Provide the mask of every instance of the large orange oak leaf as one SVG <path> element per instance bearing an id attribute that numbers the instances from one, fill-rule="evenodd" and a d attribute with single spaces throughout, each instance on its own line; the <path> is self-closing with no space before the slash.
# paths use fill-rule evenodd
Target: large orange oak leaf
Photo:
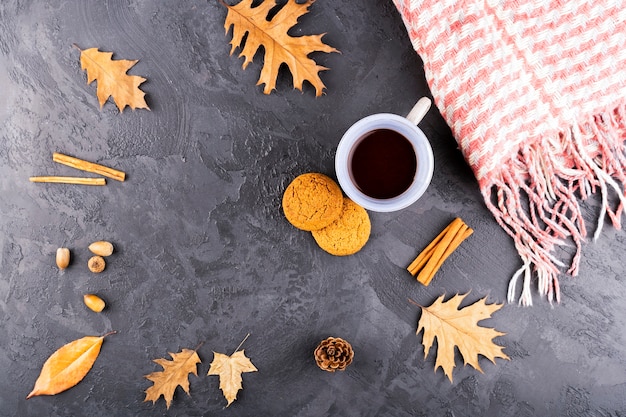
<path id="1" fill-rule="evenodd" d="M 104 338 L 109 335 L 116 332 L 111 332 L 101 336 L 87 336 L 69 343 L 63 346 L 53 353 L 46 361 L 43 366 L 39 376 L 32 391 L 28 394 L 27 399 L 35 396 L 44 395 L 54 395 L 64 391 L 78 384 L 86 375 L 92 367 L 99 354 Z"/>
<path id="2" fill-rule="evenodd" d="M 112 60 L 113 52 L 102 52 L 95 48 L 89 48 L 91 49 L 81 50 L 80 61 L 82 69 L 87 71 L 87 83 L 90 84 L 97 79 L 97 96 L 101 109 L 111 95 L 120 112 L 127 106 L 134 110 L 138 108 L 150 110 L 144 98 L 145 94 L 139 87 L 146 79 L 142 77 L 133 75 L 128 75 L 126 72 L 138 62 L 137 60 Z"/>
<path id="3" fill-rule="evenodd" d="M 238 391 L 242 389 L 242 379 L 241 374 L 245 372 L 254 372 L 258 370 L 252 363 L 248 357 L 246 357 L 243 350 L 234 353 L 230 356 L 220 353 L 214 352 L 214 359 L 211 364 L 207 375 L 219 375 L 220 381 L 220 388 L 228 402 L 227 407 L 236 399 Z"/>
<path id="4" fill-rule="evenodd" d="M 478 355 L 484 356 L 494 363 L 496 358 L 510 359 L 507 355 L 502 352 L 503 347 L 495 344 L 491 339 L 505 334 L 494 329 L 479 326 L 478 322 L 490 318 L 493 313 L 501 308 L 503 304 L 486 304 L 485 298 L 481 299 L 473 304 L 460 309 L 458 307 L 467 294 L 457 295 L 447 301 L 443 301 L 445 295 L 440 296 L 428 307 L 421 307 L 422 312 L 416 334 L 424 329 L 423 342 L 426 359 L 436 337 L 438 346 L 435 367 L 435 372 L 440 366 L 451 382 L 453 381 L 452 373 L 455 366 L 455 345 L 459 350 L 465 363 L 482 372 L 478 362 Z"/>
<path id="5" fill-rule="evenodd" d="M 258 6 L 252 7 L 253 0 L 243 0 L 239 3 L 231 7 L 221 1 L 228 9 L 224 26 L 227 33 L 233 26 L 233 36 L 231 42 L 231 55 L 237 47 L 242 47 L 239 57 L 244 57 L 243 68 L 245 69 L 261 46 L 264 48 L 264 64 L 257 85 L 265 84 L 263 93 L 270 94 L 275 88 L 279 69 L 282 64 L 286 64 L 292 75 L 294 87 L 301 91 L 305 80 L 310 82 L 316 90 L 316 97 L 321 96 L 325 87 L 318 73 L 329 68 L 317 65 L 308 55 L 316 51 L 330 53 L 339 51 L 334 48 L 325 44 L 321 40 L 325 34 L 293 37 L 288 34 L 289 29 L 296 25 L 299 18 L 308 12 L 309 7 L 316 0 L 308 0 L 299 5 L 295 0 L 290 0 L 268 21 L 269 12 L 278 4 L 275 0 L 265 0 Z"/>
<path id="6" fill-rule="evenodd" d="M 154 372 L 144 377 L 155 383 L 145 391 L 146 395 L 144 402 L 151 401 L 155 403 L 162 394 L 166 402 L 166 408 L 169 409 L 176 388 L 180 385 L 189 396 L 189 385 L 188 374 L 192 373 L 197 376 L 197 366 L 201 361 L 195 350 L 183 349 L 178 353 L 169 353 L 173 360 L 163 359 L 155 359 L 154 362 L 162 366 L 164 371 Z"/>

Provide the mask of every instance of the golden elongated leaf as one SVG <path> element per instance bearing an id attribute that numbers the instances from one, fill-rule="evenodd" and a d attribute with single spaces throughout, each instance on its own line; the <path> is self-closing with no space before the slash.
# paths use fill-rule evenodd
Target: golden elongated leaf
<path id="1" fill-rule="evenodd" d="M 243 350 L 236 352 L 230 356 L 220 353 L 214 352 L 214 358 L 207 375 L 219 375 L 220 379 L 220 388 L 228 402 L 227 407 L 236 399 L 238 391 L 242 389 L 242 379 L 241 374 L 245 372 L 254 372 L 258 370 L 252 363 L 248 357 L 246 357 Z"/>
<path id="2" fill-rule="evenodd" d="M 455 365 L 455 346 L 458 348 L 464 360 L 465 365 L 469 364 L 482 373 L 478 362 L 478 355 L 484 356 L 494 363 L 496 358 L 510 359 L 507 355 L 502 352 L 503 347 L 493 343 L 492 338 L 506 334 L 493 329 L 479 326 L 478 322 L 491 317 L 493 313 L 501 308 L 502 304 L 486 304 L 484 298 L 469 306 L 458 309 L 460 304 L 467 294 L 456 295 L 444 303 L 444 294 L 430 306 L 421 308 L 422 312 L 418 325 L 417 334 L 423 329 L 423 343 L 426 358 L 435 338 L 437 338 L 438 347 L 435 365 L 435 371 L 441 366 L 452 383 L 452 372 Z"/>
<path id="3" fill-rule="evenodd" d="M 113 52 L 102 52 L 95 48 L 89 48 L 91 49 L 81 50 L 80 60 L 82 69 L 87 71 L 87 83 L 90 84 L 97 79 L 97 96 L 101 109 L 111 95 L 121 113 L 127 105 L 134 110 L 138 108 L 150 109 L 144 99 L 145 93 L 138 88 L 146 79 L 139 76 L 129 75 L 125 73 L 139 61 L 135 60 L 112 60 Z"/>
<path id="4" fill-rule="evenodd" d="M 87 336 L 69 343 L 61 347 L 48 358 L 44 364 L 38 378 L 32 391 L 28 394 L 27 399 L 35 396 L 44 395 L 54 395 L 64 391 L 76 385 L 82 380 L 92 367 L 99 354 L 104 338 L 110 334 L 116 332 L 111 332 L 99 337 L 93 336 Z"/>
<path id="5" fill-rule="evenodd" d="M 226 34 L 233 26 L 233 37 L 231 41 L 231 55 L 237 47 L 242 46 L 240 57 L 244 57 L 243 69 L 247 67 L 260 47 L 265 47 L 264 64 L 257 85 L 265 84 L 264 93 L 269 94 L 275 89 L 278 72 L 280 67 L 283 63 L 287 65 L 292 75 L 294 87 L 302 91 L 303 81 L 309 81 L 315 88 L 317 97 L 321 95 L 325 87 L 318 72 L 329 69 L 318 65 L 308 55 L 316 51 L 330 53 L 339 51 L 321 42 L 324 34 L 294 37 L 287 35 L 288 30 L 297 24 L 297 19 L 308 12 L 309 7 L 316 0 L 308 0 L 300 5 L 293 0 L 289 0 L 268 22 L 267 18 L 270 11 L 278 4 L 273 0 L 265 0 L 256 7 L 252 7 L 253 0 L 244 0 L 233 6 L 226 5 L 228 11 L 225 21 Z"/>
<path id="6" fill-rule="evenodd" d="M 191 373 L 197 376 L 197 366 L 201 361 L 195 350 L 183 349 L 178 353 L 169 353 L 173 360 L 163 359 L 155 359 L 154 362 L 162 366 L 164 370 L 146 375 L 145 378 L 155 383 L 145 391 L 146 395 L 144 402 L 151 401 L 155 403 L 162 394 L 166 402 L 166 406 L 168 410 L 172 400 L 177 386 L 181 386 L 185 392 L 189 395 L 189 384 L 188 375 Z"/>

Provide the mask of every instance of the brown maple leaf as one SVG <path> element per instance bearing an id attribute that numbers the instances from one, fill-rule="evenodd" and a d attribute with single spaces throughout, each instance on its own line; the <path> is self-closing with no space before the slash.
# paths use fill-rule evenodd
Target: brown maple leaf
<path id="1" fill-rule="evenodd" d="M 113 52 L 102 52 L 95 48 L 89 48 L 91 49 L 81 50 L 80 60 L 82 69 L 87 71 L 87 83 L 90 84 L 97 79 L 97 97 L 101 108 L 111 95 L 121 113 L 126 106 L 130 106 L 134 110 L 138 108 L 150 109 L 144 99 L 145 93 L 138 88 L 146 79 L 139 76 L 129 75 L 125 73 L 139 61 L 135 60 L 112 60 Z M 76 49 L 81 49 L 75 45 Z"/>
<path id="2" fill-rule="evenodd" d="M 28 394 L 27 399 L 35 396 L 44 395 L 54 395 L 64 391 L 78 384 L 86 375 L 92 367 L 99 354 L 104 338 L 109 335 L 116 332 L 111 332 L 99 337 L 95 336 L 87 336 L 69 343 L 63 346 L 53 353 L 46 361 L 32 391 Z"/>
<path id="3" fill-rule="evenodd" d="M 241 374 L 245 372 L 254 372 L 258 370 L 252 363 L 248 357 L 246 357 L 243 350 L 236 352 L 230 356 L 220 353 L 214 352 L 214 358 L 207 375 L 219 375 L 220 379 L 220 388 L 228 402 L 227 407 L 236 399 L 238 391 L 242 389 L 242 379 Z"/>
<path id="4" fill-rule="evenodd" d="M 155 383 L 145 391 L 146 395 L 144 402 L 151 401 L 155 403 L 162 394 L 166 402 L 166 407 L 169 409 L 176 388 L 180 385 L 189 396 L 189 385 L 188 374 L 191 373 L 197 376 L 197 366 L 201 361 L 195 350 L 183 349 L 178 353 L 169 353 L 173 360 L 160 358 L 153 361 L 162 366 L 164 370 L 146 375 L 145 378 Z"/>
<path id="5" fill-rule="evenodd" d="M 484 356 L 494 363 L 496 358 L 510 359 L 507 355 L 502 352 L 503 347 L 493 343 L 492 338 L 506 334 L 491 328 L 482 327 L 477 324 L 482 320 L 490 318 L 492 313 L 502 308 L 502 304 L 486 304 L 484 298 L 467 307 L 458 310 L 460 304 L 467 294 L 457 295 L 443 303 L 444 295 L 440 296 L 430 307 L 421 307 L 422 314 L 418 323 L 417 334 L 423 329 L 423 344 L 426 358 L 436 336 L 438 345 L 437 355 L 435 365 L 435 372 L 440 366 L 452 383 L 452 372 L 455 365 L 454 357 L 455 353 L 455 345 L 459 350 L 465 363 L 482 372 L 478 362 L 478 354 Z"/>
<path id="6" fill-rule="evenodd" d="M 287 65 L 292 75 L 294 87 L 301 91 L 305 80 L 310 82 L 316 90 L 316 96 L 321 96 L 325 86 L 319 76 L 319 72 L 329 69 L 319 65 L 307 55 L 317 51 L 329 53 L 339 51 L 323 43 L 321 39 L 325 34 L 293 37 L 288 34 L 289 29 L 296 25 L 298 19 L 308 12 L 309 6 L 316 0 L 308 0 L 300 5 L 293 0 L 289 0 L 268 22 L 268 14 L 278 4 L 273 0 L 265 0 L 258 6 L 252 7 L 253 0 L 244 0 L 234 6 L 230 6 L 220 0 L 228 9 L 224 27 L 227 33 L 233 26 L 233 37 L 231 41 L 231 55 L 237 47 L 243 47 L 239 56 L 245 58 L 243 65 L 244 70 L 251 61 L 258 50 L 262 45 L 265 51 L 264 64 L 257 85 L 265 84 L 264 93 L 269 94 L 275 89 L 278 72 L 280 67 L 283 63 Z"/>

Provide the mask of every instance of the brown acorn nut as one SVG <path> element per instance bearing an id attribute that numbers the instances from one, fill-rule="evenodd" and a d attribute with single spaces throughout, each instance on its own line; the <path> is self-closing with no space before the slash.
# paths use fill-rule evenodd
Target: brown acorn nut
<path id="1" fill-rule="evenodd" d="M 105 302 L 101 298 L 94 294 L 85 294 L 83 298 L 84 300 L 85 305 L 93 311 L 98 313 L 102 311 L 105 307 L 106 306 Z"/>
<path id="2" fill-rule="evenodd" d="M 96 255 L 104 257 L 112 255 L 114 249 L 112 243 L 105 241 L 98 241 L 93 243 L 87 248 Z"/>
<path id="3" fill-rule="evenodd" d="M 59 269 L 63 270 L 68 267 L 68 266 L 70 262 L 70 252 L 68 248 L 58 248 L 56 252 L 56 263 Z"/>
<path id="4" fill-rule="evenodd" d="M 88 261 L 88 267 L 91 272 L 95 273 L 99 273 L 103 271 L 105 269 L 106 263 L 103 257 L 98 255 L 91 257 Z"/>
<path id="5" fill-rule="evenodd" d="M 352 361 L 354 356 L 354 352 L 350 344 L 346 341 L 340 338 L 329 337 L 321 342 L 320 343 L 315 350 L 314 354 L 317 365 L 322 369 L 329 372 L 334 372 L 337 370 L 344 370 Z"/>

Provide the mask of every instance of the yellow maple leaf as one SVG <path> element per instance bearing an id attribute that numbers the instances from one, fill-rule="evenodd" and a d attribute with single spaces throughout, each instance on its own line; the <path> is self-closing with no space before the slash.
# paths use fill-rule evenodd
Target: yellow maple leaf
<path id="1" fill-rule="evenodd" d="M 183 349 L 178 353 L 169 353 L 173 360 L 160 358 L 153 361 L 162 366 L 164 370 L 146 375 L 145 378 L 155 383 L 145 391 L 146 395 L 144 402 L 151 401 L 155 403 L 162 394 L 166 402 L 166 407 L 169 409 L 176 388 L 180 385 L 189 396 L 189 385 L 188 374 L 191 373 L 197 376 L 197 366 L 201 361 L 195 350 Z"/>
<path id="2" fill-rule="evenodd" d="M 138 88 L 146 79 L 139 76 L 129 75 L 125 73 L 139 61 L 135 60 L 112 60 L 113 52 L 102 52 L 95 48 L 89 48 L 91 49 L 81 50 L 80 60 L 82 69 L 87 71 L 87 83 L 90 84 L 97 79 L 97 97 L 101 108 L 111 95 L 121 113 L 126 106 L 130 106 L 134 110 L 138 108 L 150 109 L 144 99 L 145 93 Z"/>
<path id="3" fill-rule="evenodd" d="M 230 356 L 220 353 L 214 352 L 214 358 L 207 375 L 219 375 L 220 379 L 220 388 L 228 402 L 227 407 L 236 399 L 238 391 L 242 389 L 242 379 L 241 374 L 245 372 L 254 372 L 258 370 L 252 363 L 248 357 L 246 357 L 243 350 L 236 352 Z"/>
<path id="4" fill-rule="evenodd" d="M 494 363 L 496 358 L 510 359 L 507 355 L 502 352 L 503 347 L 493 343 L 492 338 L 506 334 L 493 329 L 479 326 L 477 322 L 490 318 L 492 313 L 502 308 L 502 304 L 486 304 L 484 298 L 467 307 L 458 310 L 460 304 L 467 294 L 456 295 L 444 303 L 444 294 L 428 307 L 421 307 L 422 312 L 418 325 L 416 335 L 423 329 L 423 343 L 426 358 L 435 338 L 437 338 L 438 347 L 435 365 L 435 372 L 440 366 L 452 383 L 452 372 L 455 365 L 455 345 L 459 350 L 465 363 L 482 372 L 478 362 L 478 355 L 484 356 Z"/>
<path id="5" fill-rule="evenodd" d="M 43 366 L 39 376 L 32 391 L 28 394 L 27 399 L 34 396 L 45 395 L 54 395 L 64 391 L 78 384 L 86 375 L 92 367 L 99 354 L 104 338 L 109 335 L 116 332 L 111 332 L 99 337 L 95 336 L 87 336 L 69 343 L 63 346 L 53 353 L 46 361 Z"/>
<path id="6" fill-rule="evenodd" d="M 253 0 L 244 0 L 234 6 L 230 6 L 221 1 L 228 9 L 224 27 L 227 33 L 233 26 L 233 37 L 231 41 L 231 55 L 237 47 L 243 46 L 239 56 L 244 58 L 243 69 L 247 67 L 260 47 L 265 47 L 264 64 L 257 85 L 265 84 L 264 93 L 269 94 L 275 89 L 278 72 L 280 67 L 283 63 L 287 65 L 292 75 L 294 87 L 301 91 L 305 80 L 310 82 L 316 90 L 316 96 L 321 96 L 325 86 L 319 76 L 319 72 L 328 69 L 315 63 L 308 55 L 317 51 L 329 53 L 339 51 L 323 43 L 321 39 L 325 34 L 294 37 L 288 35 L 289 29 L 296 25 L 298 18 L 307 13 L 310 5 L 316 0 L 308 0 L 300 5 L 293 0 L 289 0 L 268 22 L 267 17 L 270 12 L 278 3 L 273 0 L 266 0 L 256 7 L 252 7 Z"/>

